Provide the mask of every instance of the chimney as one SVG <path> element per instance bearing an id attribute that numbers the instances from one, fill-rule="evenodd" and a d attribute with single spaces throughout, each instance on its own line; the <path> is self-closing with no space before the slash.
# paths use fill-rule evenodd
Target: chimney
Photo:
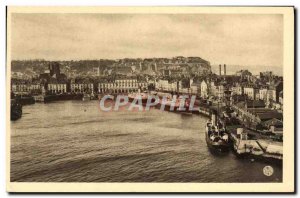
<path id="1" fill-rule="evenodd" d="M 219 66 L 219 74 L 221 77 L 221 63 Z"/>
<path id="2" fill-rule="evenodd" d="M 226 64 L 224 64 L 224 76 L 226 76 Z"/>

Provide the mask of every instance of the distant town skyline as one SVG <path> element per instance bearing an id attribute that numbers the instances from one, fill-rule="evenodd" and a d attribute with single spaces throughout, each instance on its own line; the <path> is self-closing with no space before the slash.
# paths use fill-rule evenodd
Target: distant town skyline
<path id="1" fill-rule="evenodd" d="M 64 60 L 99 59 L 141 58 L 187 56 L 198 56 L 211 62 L 212 65 L 222 64 L 233 65 L 265 65 L 271 67 L 264 70 L 272 70 L 272 68 L 282 68 L 283 60 L 283 20 L 282 15 L 232 14 L 111 14 L 19 14 L 12 14 L 11 55 L 14 60 L 29 59 Z"/>

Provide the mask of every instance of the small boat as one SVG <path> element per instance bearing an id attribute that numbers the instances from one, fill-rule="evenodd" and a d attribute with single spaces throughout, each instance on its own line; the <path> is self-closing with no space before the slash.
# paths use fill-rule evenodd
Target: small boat
<path id="1" fill-rule="evenodd" d="M 229 137 L 227 133 L 226 133 L 224 129 L 221 129 L 217 126 L 213 125 L 213 124 L 210 120 L 206 123 L 205 130 L 206 142 L 209 148 L 215 150 L 215 151 L 224 152 L 229 150 L 230 146 L 229 141 Z"/>

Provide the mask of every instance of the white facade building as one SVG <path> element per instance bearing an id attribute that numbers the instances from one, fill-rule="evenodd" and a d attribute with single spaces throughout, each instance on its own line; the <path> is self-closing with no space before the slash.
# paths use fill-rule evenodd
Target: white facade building
<path id="1" fill-rule="evenodd" d="M 49 91 L 52 93 L 66 93 L 67 91 L 67 84 L 53 83 L 49 83 L 47 87 L 48 88 L 48 92 Z"/>
<path id="2" fill-rule="evenodd" d="M 71 92 L 80 93 L 93 93 L 94 91 L 94 84 L 92 83 L 71 83 Z"/>
<path id="3" fill-rule="evenodd" d="M 111 92 L 112 93 L 127 93 L 136 92 L 140 89 L 141 90 L 147 89 L 148 85 L 148 83 L 146 82 L 138 82 L 137 79 L 119 79 L 112 82 L 102 82 L 98 84 L 98 92 L 101 93 Z"/>

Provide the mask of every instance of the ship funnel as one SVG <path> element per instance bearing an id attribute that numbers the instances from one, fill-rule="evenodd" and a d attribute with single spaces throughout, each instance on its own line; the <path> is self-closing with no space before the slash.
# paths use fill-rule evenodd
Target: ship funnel
<path id="1" fill-rule="evenodd" d="M 224 76 L 226 76 L 226 64 L 224 64 Z"/>
<path id="2" fill-rule="evenodd" d="M 219 66 L 219 74 L 221 77 L 221 63 Z"/>

